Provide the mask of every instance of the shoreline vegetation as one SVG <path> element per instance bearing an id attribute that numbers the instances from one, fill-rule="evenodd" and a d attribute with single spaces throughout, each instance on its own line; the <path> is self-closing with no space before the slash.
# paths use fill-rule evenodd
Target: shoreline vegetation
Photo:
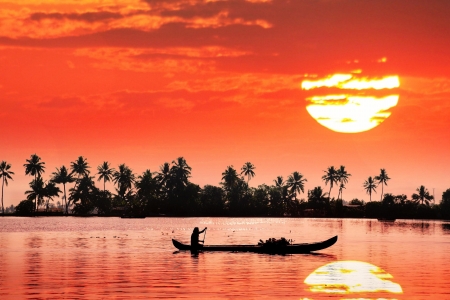
<path id="1" fill-rule="evenodd" d="M 45 162 L 37 155 L 33 153 L 23 166 L 25 173 L 32 178 L 28 190 L 24 191 L 25 198 L 18 205 L 5 208 L 3 204 L 4 190 L 15 174 L 11 169 L 11 165 L 5 161 L 0 162 L 0 178 L 2 185 L 2 216 L 79 216 L 86 217 L 95 216 L 132 218 L 155 217 L 309 217 L 342 218 L 413 219 L 450 219 L 450 188 L 445 191 L 439 204 L 431 203 L 435 199 L 423 185 L 417 188 L 410 198 L 405 194 L 395 195 L 384 191 L 390 179 L 385 169 L 380 169 L 379 175 L 370 176 L 361 183 L 369 197 L 369 203 L 356 198 L 349 201 L 344 201 L 343 192 L 351 176 L 343 165 L 338 168 L 331 166 L 326 169 L 322 177 L 327 193 L 320 185 L 304 193 L 307 180 L 299 171 L 295 171 L 285 180 L 281 175 L 274 179 L 272 185 L 262 184 L 255 188 L 249 186 L 249 182 L 255 175 L 255 166 L 247 161 L 239 170 L 229 165 L 222 174 L 222 180 L 218 186 L 206 185 L 202 188 L 189 180 L 191 176 L 191 168 L 183 157 L 179 157 L 171 163 L 165 162 L 156 173 L 148 169 L 138 176 L 126 165 L 121 163 L 116 170 L 106 161 L 99 165 L 95 174 L 91 173 L 91 168 L 86 158 L 81 156 L 71 163 L 69 168 L 62 166 L 56 169 L 47 180 L 42 179 L 45 172 Z M 376 193 L 381 184 L 381 195 L 379 201 L 372 201 L 372 195 Z M 106 182 L 111 182 L 115 185 L 113 193 L 106 189 Z M 331 197 L 333 188 L 337 189 L 337 197 Z M 96 180 L 100 186 L 96 187 Z"/>

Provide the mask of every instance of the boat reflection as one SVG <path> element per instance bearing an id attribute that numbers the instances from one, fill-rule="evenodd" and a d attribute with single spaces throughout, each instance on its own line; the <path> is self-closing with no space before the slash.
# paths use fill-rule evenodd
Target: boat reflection
<path id="1" fill-rule="evenodd" d="M 390 280 L 394 277 L 377 266 L 365 262 L 357 261 L 337 261 L 325 265 L 318 268 L 307 277 L 304 282 L 309 287 L 309 291 L 315 293 L 336 294 L 337 298 L 344 295 L 347 300 L 350 293 L 358 299 L 367 299 L 383 297 L 385 300 L 391 294 L 403 294 L 402 286 Z"/>

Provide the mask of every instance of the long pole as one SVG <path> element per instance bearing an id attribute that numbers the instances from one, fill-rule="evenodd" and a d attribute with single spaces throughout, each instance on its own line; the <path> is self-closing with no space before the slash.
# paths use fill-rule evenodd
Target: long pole
<path id="1" fill-rule="evenodd" d="M 204 237 L 203 242 L 204 245 L 206 234 L 206 230 L 208 229 L 205 229 Z"/>

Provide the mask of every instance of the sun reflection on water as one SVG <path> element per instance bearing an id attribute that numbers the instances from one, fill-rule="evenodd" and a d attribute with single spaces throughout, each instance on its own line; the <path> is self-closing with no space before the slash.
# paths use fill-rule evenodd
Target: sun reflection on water
<path id="1" fill-rule="evenodd" d="M 336 261 L 320 267 L 313 272 L 305 279 L 304 283 L 308 285 L 311 292 L 333 294 L 356 294 L 369 293 L 373 294 L 380 293 L 386 293 L 403 294 L 402 286 L 390 280 L 394 277 L 377 266 L 365 262 L 357 261 Z M 359 299 L 370 299 L 368 298 L 356 298 Z M 341 298 L 344 299 L 353 299 L 351 298 Z M 385 298 L 376 298 L 380 300 Z"/>

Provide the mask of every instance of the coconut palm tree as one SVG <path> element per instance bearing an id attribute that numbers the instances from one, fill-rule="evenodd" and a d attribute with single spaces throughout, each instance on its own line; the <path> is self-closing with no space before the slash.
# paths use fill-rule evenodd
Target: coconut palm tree
<path id="1" fill-rule="evenodd" d="M 342 194 L 343 189 L 345 189 L 345 184 L 341 182 L 339 186 L 338 200 L 341 199 L 342 201 L 342 196 L 343 192 Z"/>
<path id="2" fill-rule="evenodd" d="M 99 176 L 98 181 L 103 180 L 104 182 L 104 191 L 106 191 L 106 183 L 107 181 L 111 181 L 113 177 L 115 170 L 109 166 L 111 165 L 106 161 L 105 160 L 102 164 L 97 167 L 98 173 L 97 173 Z"/>
<path id="3" fill-rule="evenodd" d="M 154 173 L 147 169 L 143 174 L 138 177 L 135 183 L 137 197 L 141 203 L 147 207 L 147 209 L 153 209 L 153 213 L 159 208 L 157 202 L 158 184 L 157 180 L 153 177 Z"/>
<path id="4" fill-rule="evenodd" d="M 333 185 L 338 183 L 339 181 L 339 176 L 338 171 L 333 167 L 335 166 L 331 166 L 326 170 L 324 171 L 326 174 L 322 176 L 322 180 L 324 180 L 326 185 L 327 185 L 329 181 L 330 185 L 330 187 L 328 195 L 329 195 L 329 199 L 331 196 L 331 190 L 333 187 Z"/>
<path id="5" fill-rule="evenodd" d="M 345 184 L 349 183 L 348 182 L 348 177 L 352 175 L 348 173 L 346 169 L 345 171 L 345 166 L 341 165 L 339 169 L 337 170 L 337 174 L 338 180 L 340 183 L 338 197 L 339 200 L 339 194 L 341 197 L 341 201 L 342 199 L 342 190 L 345 189 Z"/>
<path id="6" fill-rule="evenodd" d="M 45 187 L 45 197 L 47 198 L 46 207 L 46 211 L 48 211 L 49 207 L 49 201 L 52 200 L 52 202 L 54 197 L 58 197 L 61 192 L 61 190 L 57 187 L 55 182 L 51 181 L 47 183 Z"/>
<path id="7" fill-rule="evenodd" d="M 327 197 L 327 193 L 324 192 L 321 186 L 318 186 L 313 189 L 314 190 L 309 190 L 308 193 L 308 201 L 311 205 L 314 208 L 318 208 L 323 207 L 323 206 L 329 199 L 329 197 Z"/>
<path id="8" fill-rule="evenodd" d="M 79 179 L 77 185 L 69 190 L 70 194 L 68 202 L 74 204 L 73 211 L 74 214 L 85 215 L 94 209 L 96 201 L 100 192 L 98 188 L 96 187 L 92 176 L 85 175 Z"/>
<path id="9" fill-rule="evenodd" d="M 37 178 L 41 176 L 41 174 L 45 172 L 45 165 L 44 167 L 45 162 L 41 162 L 41 158 L 35 154 L 34 154 L 29 157 L 31 158 L 26 160 L 27 164 L 24 164 L 25 170 L 25 175 L 29 175 L 34 176 L 34 179 L 37 183 Z M 36 197 L 35 202 L 35 210 L 37 210 L 38 204 L 38 200 Z"/>
<path id="10" fill-rule="evenodd" d="M 382 186 L 382 191 L 380 201 L 383 199 L 383 188 L 385 183 L 387 186 L 387 181 L 391 179 L 392 178 L 389 178 L 387 173 L 385 169 L 380 169 L 380 175 L 376 176 L 375 179 L 378 183 L 379 185 L 381 182 Z"/>
<path id="11" fill-rule="evenodd" d="M 46 197 L 47 191 L 46 191 L 44 182 L 40 176 L 39 176 L 30 183 L 30 188 L 32 188 L 24 193 L 27 195 L 27 200 L 31 200 L 35 199 L 36 203 L 36 212 L 38 206 L 44 203 L 44 198 Z"/>
<path id="12" fill-rule="evenodd" d="M 281 189 L 282 188 L 284 187 L 285 183 L 282 176 L 277 176 L 277 177 L 274 181 L 276 187 Z"/>
<path id="13" fill-rule="evenodd" d="M 376 193 L 376 187 L 377 187 L 376 183 L 372 177 L 371 176 L 364 182 L 363 186 L 365 189 L 367 194 L 369 194 L 370 198 L 370 203 L 371 201 L 371 197 L 372 191 Z"/>
<path id="14" fill-rule="evenodd" d="M 132 186 L 135 181 L 135 176 L 130 168 L 124 164 L 120 164 L 118 170 L 113 175 L 113 182 L 118 185 L 118 189 L 117 190 L 121 198 L 124 199 L 125 195 L 128 190 L 131 190 Z"/>
<path id="15" fill-rule="evenodd" d="M 304 178 L 302 174 L 296 171 L 294 172 L 288 177 L 287 184 L 286 184 L 292 194 L 294 194 L 295 200 L 297 200 L 297 193 L 302 192 L 304 192 L 304 184 L 307 180 L 308 179 Z"/>
<path id="16" fill-rule="evenodd" d="M 348 173 L 346 169 L 345 171 L 345 166 L 341 165 L 339 169 L 337 171 L 338 181 L 345 184 L 348 183 L 348 177 L 349 177 L 352 175 Z"/>
<path id="17" fill-rule="evenodd" d="M 235 170 L 233 166 L 228 166 L 226 170 L 222 173 L 222 184 L 226 190 L 230 191 L 232 187 L 236 185 L 238 183 L 239 179 L 239 177 L 236 170 Z"/>
<path id="18" fill-rule="evenodd" d="M 250 162 L 246 162 L 241 169 L 242 172 L 240 173 L 241 175 L 244 174 L 244 176 L 247 176 L 247 185 L 251 178 L 255 176 L 255 171 L 254 173 L 255 166 Z"/>
<path id="19" fill-rule="evenodd" d="M 77 160 L 73 162 L 71 162 L 71 174 L 77 174 L 77 184 L 81 177 L 88 176 L 90 173 L 89 169 L 90 167 L 87 162 L 87 158 L 86 160 L 83 156 L 79 156 Z"/>
<path id="20" fill-rule="evenodd" d="M 412 200 L 417 203 L 419 202 L 422 204 L 424 204 L 429 205 L 431 200 L 433 200 L 433 196 L 429 194 L 429 192 L 422 184 L 420 187 L 416 189 L 417 193 L 414 193 L 412 196 Z"/>
<path id="21" fill-rule="evenodd" d="M 153 178 L 154 173 L 148 169 L 144 171 L 142 175 L 139 175 L 135 183 L 136 189 L 137 189 L 137 193 L 141 195 L 142 196 L 146 196 L 150 194 L 155 193 L 156 191 L 157 182 L 155 178 Z"/>
<path id="22" fill-rule="evenodd" d="M 155 178 L 157 180 L 161 187 L 166 187 L 167 185 L 170 181 L 171 172 L 170 171 L 170 164 L 167 162 L 164 163 L 164 164 L 160 166 L 160 169 Z"/>
<path id="23" fill-rule="evenodd" d="M 75 181 L 75 178 L 73 178 L 72 174 L 68 172 L 67 168 L 64 165 L 59 168 L 60 169 L 56 168 L 56 172 L 51 173 L 53 176 L 51 180 L 55 183 L 59 184 L 63 184 L 64 199 L 65 203 L 65 209 L 67 215 L 68 213 L 68 204 L 66 192 L 66 185 L 67 183 L 71 183 Z"/>
<path id="24" fill-rule="evenodd" d="M 3 160 L 0 164 L 0 178 L 2 178 L 2 199 L 1 197 L 2 205 L 2 213 L 4 214 L 3 194 L 3 192 L 5 183 L 7 187 L 8 183 L 8 179 L 9 179 L 13 180 L 11 175 L 14 175 L 14 172 L 10 171 L 11 166 L 12 165 Z"/>
<path id="25" fill-rule="evenodd" d="M 172 162 L 173 165 L 170 170 L 171 176 L 174 181 L 175 186 L 180 189 L 188 185 L 189 181 L 189 179 L 191 176 L 191 172 L 192 168 L 187 164 L 185 159 L 182 157 L 178 157 L 177 160 L 173 161 Z"/>

